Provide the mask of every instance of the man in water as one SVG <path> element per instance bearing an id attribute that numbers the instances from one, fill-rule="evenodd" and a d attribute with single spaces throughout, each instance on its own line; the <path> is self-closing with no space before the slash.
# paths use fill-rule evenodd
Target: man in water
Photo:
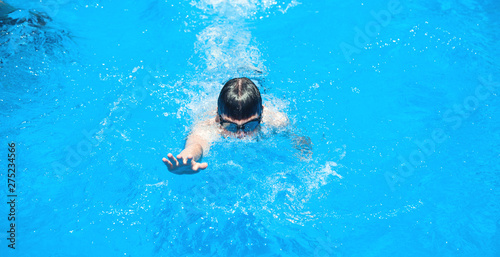
<path id="1" fill-rule="evenodd" d="M 170 152 L 163 160 L 169 171 L 176 174 L 191 174 L 196 173 L 207 168 L 208 164 L 198 162 L 202 157 L 204 151 L 207 151 L 210 145 L 215 139 L 214 134 L 221 134 L 224 136 L 233 136 L 239 138 L 251 136 L 258 132 L 261 123 L 277 128 L 286 126 L 288 123 L 288 119 L 284 113 L 271 111 L 270 109 L 264 108 L 259 90 L 253 82 L 247 78 L 236 78 L 230 80 L 225 84 L 220 93 L 218 99 L 218 104 L 215 117 L 199 124 L 194 127 L 185 144 L 184 150 L 175 157 Z"/>

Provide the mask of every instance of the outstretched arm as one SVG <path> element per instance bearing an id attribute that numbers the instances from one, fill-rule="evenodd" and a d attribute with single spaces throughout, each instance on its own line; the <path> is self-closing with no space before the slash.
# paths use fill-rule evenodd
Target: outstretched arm
<path id="1" fill-rule="evenodd" d="M 212 138 L 205 136 L 210 133 L 207 126 L 208 122 L 205 122 L 196 126 L 188 137 L 186 141 L 184 149 L 178 155 L 174 157 L 172 153 L 167 154 L 168 159 L 164 157 L 162 160 L 165 164 L 170 172 L 177 174 L 192 174 L 197 173 L 201 170 L 207 168 L 208 164 L 206 163 L 201 163 L 197 162 L 203 157 L 203 152 L 208 150 Z"/>

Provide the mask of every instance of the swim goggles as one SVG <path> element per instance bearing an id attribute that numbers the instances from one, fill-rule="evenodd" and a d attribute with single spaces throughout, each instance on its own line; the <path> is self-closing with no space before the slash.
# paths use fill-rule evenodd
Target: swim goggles
<path id="1" fill-rule="evenodd" d="M 256 129 L 257 127 L 261 122 L 261 116 L 255 119 L 249 121 L 241 125 L 236 124 L 232 122 L 224 120 L 220 114 L 219 115 L 220 125 L 226 130 L 230 132 L 236 133 L 239 129 L 245 132 L 250 132 Z"/>

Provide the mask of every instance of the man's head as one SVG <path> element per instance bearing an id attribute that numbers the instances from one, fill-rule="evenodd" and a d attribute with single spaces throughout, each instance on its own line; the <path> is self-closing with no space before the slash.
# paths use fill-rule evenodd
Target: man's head
<path id="1" fill-rule="evenodd" d="M 219 95 L 218 102 L 218 114 L 235 120 L 244 120 L 256 115 L 260 116 L 262 113 L 262 101 L 260 93 L 255 84 L 249 78 L 235 78 L 226 82 Z"/>
<path id="2" fill-rule="evenodd" d="M 253 132 L 259 125 L 262 119 L 262 112 L 263 110 L 262 101 L 259 90 L 252 81 L 247 78 L 236 78 L 226 82 L 221 91 L 218 100 L 218 115 L 217 119 L 225 130 L 233 133 L 237 133 L 238 137 L 243 137 L 244 134 Z"/>

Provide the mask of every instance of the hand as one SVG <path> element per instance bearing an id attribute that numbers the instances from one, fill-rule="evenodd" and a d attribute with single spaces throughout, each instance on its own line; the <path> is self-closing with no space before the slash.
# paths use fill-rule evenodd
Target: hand
<path id="1" fill-rule="evenodd" d="M 206 163 L 199 163 L 195 161 L 193 155 L 189 153 L 185 153 L 183 150 L 176 158 L 170 153 L 167 155 L 168 159 L 164 158 L 162 159 L 165 164 L 170 172 L 181 175 L 184 174 L 194 174 L 199 172 L 199 170 L 203 170 L 207 168 L 208 164 Z"/>

